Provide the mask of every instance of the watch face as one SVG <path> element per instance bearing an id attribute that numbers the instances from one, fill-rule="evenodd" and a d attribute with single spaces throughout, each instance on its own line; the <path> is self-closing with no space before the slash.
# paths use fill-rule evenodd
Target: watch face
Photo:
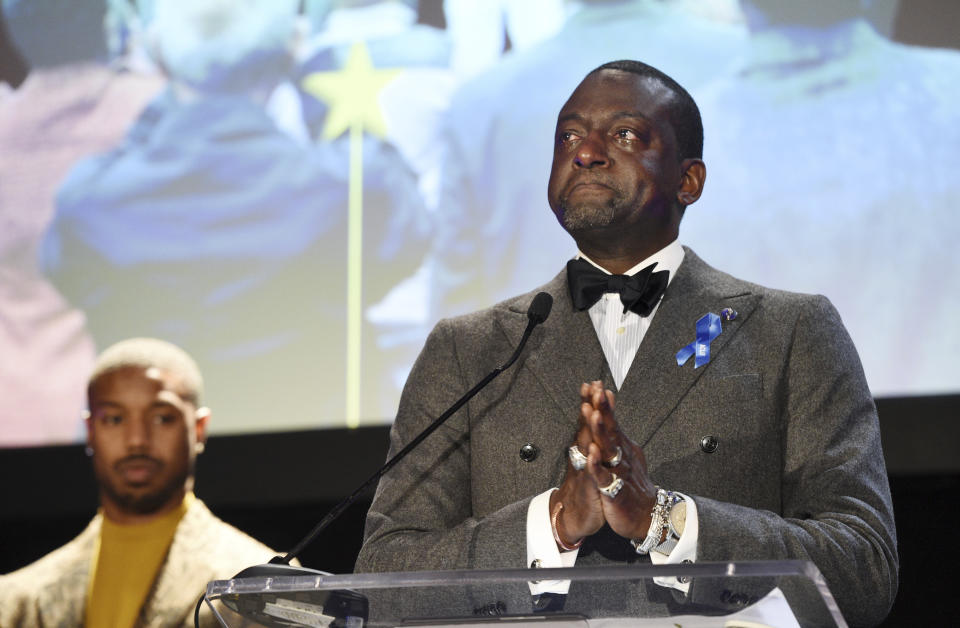
<path id="1" fill-rule="evenodd" d="M 686 501 L 680 501 L 672 507 L 669 516 L 670 524 L 674 531 L 676 531 L 677 535 L 682 535 L 685 528 L 686 516 Z"/>

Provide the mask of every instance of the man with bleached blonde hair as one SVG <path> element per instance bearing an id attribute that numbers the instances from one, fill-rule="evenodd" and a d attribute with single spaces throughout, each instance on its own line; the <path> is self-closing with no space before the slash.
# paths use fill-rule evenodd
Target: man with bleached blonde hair
<path id="1" fill-rule="evenodd" d="M 229 578 L 247 565 L 265 562 L 277 553 L 214 516 L 193 493 L 195 461 L 206 441 L 210 411 L 200 403 L 204 383 L 195 361 L 181 349 L 160 339 L 134 338 L 112 345 L 99 356 L 88 384 L 87 450 L 100 491 L 100 510 L 81 535 L 27 567 L 0 577 L 0 626 L 193 626 L 193 609 L 208 580 Z"/>

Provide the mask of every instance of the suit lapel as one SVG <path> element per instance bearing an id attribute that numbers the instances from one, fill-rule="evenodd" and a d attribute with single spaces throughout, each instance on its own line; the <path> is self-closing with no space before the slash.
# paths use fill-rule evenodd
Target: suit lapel
<path id="1" fill-rule="evenodd" d="M 560 411 L 551 417 L 567 427 L 576 418 L 575 409 L 579 403 L 579 383 L 601 378 L 605 368 L 605 359 L 588 313 L 575 311 L 571 301 L 564 270 L 541 289 L 553 297 L 554 301 L 550 316 L 545 323 L 535 329 L 520 361 L 520 368 L 528 369 L 537 379 Z M 527 323 L 526 309 L 537 290 L 515 301 L 501 311 L 497 320 L 515 348 Z"/>
<path id="2" fill-rule="evenodd" d="M 743 284 L 709 267 L 690 250 L 685 248 L 685 258 L 667 291 L 633 362 L 617 398 L 618 416 L 629 425 L 630 436 L 644 447 L 688 391 L 711 366 L 712 362 L 747 320 L 759 301 L 759 297 L 745 289 Z M 721 320 L 722 333 L 710 343 L 711 362 L 695 369 L 693 357 L 681 367 L 677 364 L 676 353 L 696 338 L 696 321 L 709 311 L 718 314 L 725 307 L 733 308 L 739 315 L 732 321 Z"/>
<path id="3" fill-rule="evenodd" d="M 685 258 L 664 297 L 617 396 L 618 416 L 632 438 L 642 446 L 647 443 L 690 389 L 709 368 L 711 363 L 695 369 L 692 358 L 682 367 L 677 365 L 676 352 L 696 338 L 695 321 L 708 312 L 718 313 L 727 306 L 738 312 L 734 321 L 722 321 L 722 333 L 710 343 L 711 359 L 715 359 L 747 320 L 760 300 L 744 283 L 714 269 L 685 247 Z M 554 297 L 551 315 L 532 335 L 518 366 L 531 371 L 560 411 L 554 416 L 559 423 L 569 427 L 579 403 L 579 383 L 603 378 L 610 371 L 588 313 L 574 310 L 569 294 L 565 270 L 540 289 Z M 526 310 L 536 291 L 510 302 L 499 311 L 497 319 L 512 347 L 517 346 L 527 322 Z"/>
<path id="4" fill-rule="evenodd" d="M 207 533 L 208 521 L 213 517 L 199 500 L 195 499 L 179 522 L 166 557 L 158 572 L 157 578 L 144 604 L 141 615 L 150 625 L 179 625 L 187 621 L 199 596 L 203 593 L 210 574 L 206 569 L 196 569 L 198 557 L 211 550 L 204 545 L 212 541 Z"/>
<path id="5" fill-rule="evenodd" d="M 102 517 L 99 513 L 78 537 L 59 550 L 62 554 L 62 560 L 56 564 L 57 574 L 51 574 L 57 585 L 46 587 L 38 592 L 38 610 L 43 626 L 82 626 L 85 614 L 87 593 L 92 577 L 90 570 L 94 555 L 98 550 Z"/>

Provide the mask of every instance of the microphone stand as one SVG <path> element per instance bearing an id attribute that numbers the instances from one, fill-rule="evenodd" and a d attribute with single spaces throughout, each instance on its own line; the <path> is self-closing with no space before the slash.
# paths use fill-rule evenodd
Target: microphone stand
<path id="1" fill-rule="evenodd" d="M 536 295 L 528 309 L 528 324 L 515 351 L 505 363 L 494 369 L 389 460 L 347 497 L 330 510 L 308 535 L 301 540 L 296 546 L 283 556 L 275 556 L 267 564 L 251 566 L 236 574 L 235 578 L 292 575 L 314 575 L 325 572 L 291 566 L 289 563 L 317 538 L 322 531 L 356 501 L 361 494 L 398 463 L 489 383 L 512 365 L 518 358 L 535 327 L 546 320 L 552 306 L 552 298 L 549 294 L 542 292 Z"/>
<path id="2" fill-rule="evenodd" d="M 413 439 L 352 493 L 330 510 L 308 535 L 284 556 L 275 556 L 268 563 L 245 568 L 235 575 L 233 579 L 259 577 L 331 575 L 326 572 L 306 568 L 291 566 L 290 562 L 318 537 L 321 532 L 355 502 L 360 495 L 406 456 L 483 388 L 515 362 L 524 348 L 534 328 L 546 320 L 552 307 L 552 296 L 541 291 L 534 297 L 527 311 L 528 323 L 516 349 L 506 362 L 493 370 Z M 364 596 L 349 590 L 334 591 L 320 604 L 315 606 L 323 609 L 324 615 L 367 617 L 367 601 Z M 267 625 L 281 625 L 275 622 L 276 618 L 264 613 L 262 605 L 256 604 L 251 608 L 240 609 L 239 600 L 227 603 L 233 610 Z M 206 593 L 198 599 L 194 611 L 194 625 L 199 626 L 200 609 L 205 598 Z"/>

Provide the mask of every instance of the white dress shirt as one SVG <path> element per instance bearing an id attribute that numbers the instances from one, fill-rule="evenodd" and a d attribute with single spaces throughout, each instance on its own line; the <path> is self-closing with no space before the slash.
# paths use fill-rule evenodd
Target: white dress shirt
<path id="1" fill-rule="evenodd" d="M 617 389 L 621 386 L 643 339 L 659 307 L 659 301 L 648 316 L 643 317 L 629 310 L 625 312 L 618 293 L 606 293 L 588 311 Z M 557 488 L 552 488 L 533 499 L 528 507 L 527 520 L 527 564 L 542 567 L 570 567 L 575 564 L 578 550 L 561 552 L 554 541 L 549 510 L 550 495 Z M 651 551 L 650 557 L 653 564 L 674 564 L 686 561 L 695 562 L 698 527 L 696 506 L 690 498 L 684 495 L 686 510 L 686 523 L 679 541 L 669 555 Z M 656 262 L 656 271 L 665 270 L 669 271 L 668 286 L 684 258 L 683 247 L 676 240 L 624 273 L 629 276 Z M 543 580 L 529 585 L 533 595 L 549 592 L 566 594 L 569 588 L 569 581 Z M 656 578 L 657 584 L 687 591 L 689 585 L 672 579 Z M 578 256 L 606 273 L 611 274 L 580 252 Z"/>

